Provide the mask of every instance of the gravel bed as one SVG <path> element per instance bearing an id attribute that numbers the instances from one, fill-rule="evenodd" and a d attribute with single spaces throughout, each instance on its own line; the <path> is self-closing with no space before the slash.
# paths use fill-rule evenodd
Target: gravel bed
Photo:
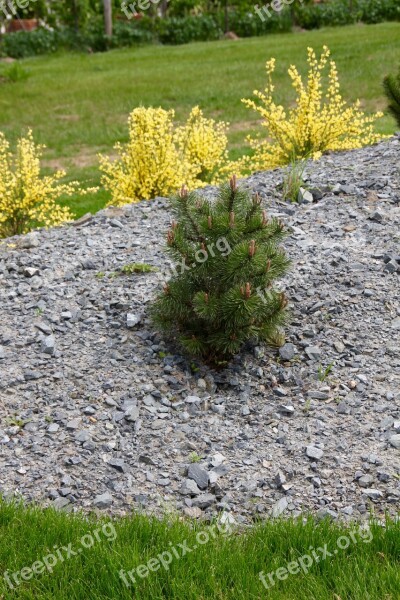
<path id="1" fill-rule="evenodd" d="M 282 170 L 255 174 L 245 184 L 261 194 L 269 214 L 279 215 L 291 231 L 284 245 L 294 265 L 281 285 L 287 292 L 292 312 L 285 345 L 279 351 L 249 344 L 228 368 L 218 373 L 184 357 L 153 330 L 146 315 L 149 304 L 164 280 L 170 266 L 164 250 L 164 233 L 170 220 L 167 200 L 161 198 L 118 209 L 108 209 L 69 225 L 0 242 L 0 493 L 8 497 L 16 495 L 67 511 L 90 510 L 122 514 L 138 510 L 158 514 L 173 510 L 191 517 L 212 518 L 217 512 L 230 521 L 244 524 L 262 516 L 292 516 L 307 512 L 349 519 L 367 517 L 371 508 L 379 515 L 397 512 L 400 498 L 400 140 L 398 136 L 376 146 L 325 157 L 307 167 L 307 186 L 313 195 L 303 194 L 304 204 L 291 205 L 281 201 Z M 121 267 L 132 262 L 151 264 L 158 271 L 142 274 L 121 274 Z"/>

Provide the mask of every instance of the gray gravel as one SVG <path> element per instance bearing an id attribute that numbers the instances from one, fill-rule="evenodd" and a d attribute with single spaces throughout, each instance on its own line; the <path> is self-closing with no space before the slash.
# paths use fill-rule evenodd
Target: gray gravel
<path id="1" fill-rule="evenodd" d="M 399 137 L 376 146 L 326 157 L 308 167 L 303 205 L 290 205 L 280 201 L 281 170 L 253 175 L 245 184 L 261 193 L 269 213 L 281 216 L 291 231 L 285 243 L 294 267 L 281 285 L 287 292 L 293 310 L 285 347 L 277 351 L 249 344 L 224 372 L 217 373 L 190 361 L 165 343 L 148 321 L 147 308 L 169 269 L 162 238 L 171 217 L 165 198 L 117 209 L 109 209 L 70 225 L 3 241 L 0 246 L 0 490 L 6 497 L 17 495 L 68 511 L 80 509 L 125 514 L 138 509 L 159 514 L 171 509 L 195 518 L 225 511 L 233 521 L 245 523 L 262 516 L 297 515 L 306 510 L 322 516 L 350 518 L 366 516 L 372 505 L 377 515 L 398 510 L 400 499 L 400 212 Z M 122 265 L 140 261 L 158 268 L 156 273 L 119 275 Z"/>

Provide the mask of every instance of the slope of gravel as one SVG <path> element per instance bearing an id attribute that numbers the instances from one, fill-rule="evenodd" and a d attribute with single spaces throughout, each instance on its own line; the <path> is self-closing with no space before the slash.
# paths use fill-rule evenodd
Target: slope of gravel
<path id="1" fill-rule="evenodd" d="M 371 504 L 377 514 L 399 510 L 400 494 L 400 137 L 374 147 L 325 157 L 308 168 L 308 182 L 318 202 L 296 206 L 280 202 L 277 187 L 282 179 L 282 171 L 254 174 L 246 184 L 261 193 L 270 214 L 279 214 L 291 230 L 285 245 L 294 265 L 283 283 L 291 302 L 292 318 L 287 330 L 287 345 L 278 352 L 249 345 L 224 372 L 217 373 L 189 362 L 165 344 L 146 319 L 146 308 L 165 277 L 168 264 L 163 248 L 165 231 L 170 217 L 165 199 L 103 211 L 87 221 L 0 242 L 0 492 L 8 496 L 15 494 L 66 510 L 95 508 L 120 514 L 141 508 L 149 512 L 181 511 L 190 516 L 213 515 L 217 510 L 240 523 L 265 515 L 296 515 L 305 510 L 353 519 L 368 514 Z M 120 266 L 141 261 L 159 267 L 157 272 L 139 275 L 119 275 Z"/>

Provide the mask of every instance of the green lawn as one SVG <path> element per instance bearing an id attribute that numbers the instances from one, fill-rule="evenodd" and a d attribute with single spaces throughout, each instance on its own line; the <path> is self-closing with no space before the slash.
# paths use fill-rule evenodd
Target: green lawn
<path id="1" fill-rule="evenodd" d="M 363 107 L 368 112 L 386 108 L 381 83 L 384 72 L 397 68 L 400 51 L 400 23 L 362 25 L 316 30 L 303 33 L 271 35 L 267 37 L 194 44 L 176 47 L 149 46 L 94 55 L 73 54 L 41 57 L 24 61 L 23 66 L 29 73 L 28 79 L 0 85 L 0 127 L 13 141 L 29 127 L 33 128 L 36 140 L 47 146 L 46 157 L 48 167 L 64 166 L 72 177 L 88 184 L 97 184 L 99 180 L 96 155 L 99 151 L 109 153 L 116 141 L 125 141 L 127 136 L 126 120 L 130 111 L 140 104 L 174 108 L 178 119 L 184 119 L 193 105 L 199 104 L 207 114 L 231 122 L 230 143 L 233 157 L 243 150 L 245 135 L 255 130 L 257 116 L 240 103 L 241 98 L 251 96 L 253 89 L 264 87 L 264 63 L 271 55 L 277 58 L 276 87 L 278 100 L 285 102 L 293 98 L 287 72 L 288 65 L 295 63 L 304 73 L 306 65 L 306 48 L 311 45 L 319 51 L 324 43 L 329 46 L 337 63 L 344 97 L 349 100 L 361 99 Z M 107 195 L 102 192 L 97 195 L 72 200 L 72 207 L 78 215 L 101 208 Z M 393 133 L 396 123 L 386 115 L 379 124 L 380 132 Z M 0 64 L 0 74 L 6 67 Z"/>
<path id="2" fill-rule="evenodd" d="M 27 600 L 162 600 L 387 600 L 397 600 L 400 596 L 400 523 L 387 522 L 386 528 L 372 523 L 370 530 L 362 530 L 354 523 L 350 529 L 324 520 L 318 523 L 310 519 L 306 524 L 296 521 L 269 521 L 239 534 L 233 529 L 220 528 L 197 524 L 194 528 L 177 520 L 163 521 L 137 516 L 111 522 L 71 516 L 49 510 L 25 509 L 0 502 L 0 598 Z M 265 588 L 260 578 L 261 571 L 269 589 Z"/>

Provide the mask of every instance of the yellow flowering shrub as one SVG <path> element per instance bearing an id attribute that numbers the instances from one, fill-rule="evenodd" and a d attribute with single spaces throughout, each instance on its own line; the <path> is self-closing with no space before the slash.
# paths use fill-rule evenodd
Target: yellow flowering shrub
<path id="1" fill-rule="evenodd" d="M 228 124 L 224 122 L 217 122 L 212 119 L 207 119 L 203 114 L 200 108 L 197 106 L 193 108 L 185 125 L 181 127 L 177 128 L 175 136 L 179 150 L 182 155 L 184 160 L 196 169 L 196 179 L 210 183 L 221 168 L 227 161 L 227 148 L 228 140 L 226 134 Z"/>
<path id="2" fill-rule="evenodd" d="M 63 194 L 69 195 L 78 191 L 77 183 L 63 184 L 57 182 L 66 174 L 61 170 L 50 176 L 41 176 L 40 169 L 40 161 L 43 147 L 35 144 L 30 130 L 26 137 L 19 140 L 17 146 L 15 156 L 11 155 L 9 143 L 4 134 L 0 131 L 0 237 L 4 237 L 26 233 L 37 227 L 48 227 L 61 224 L 72 219 L 73 215 L 68 208 L 59 206 L 56 202 Z"/>
<path id="3" fill-rule="evenodd" d="M 330 54 L 329 50 L 325 45 L 318 61 L 313 48 L 308 48 L 308 61 L 309 72 L 305 83 L 294 65 L 290 66 L 288 73 L 297 96 L 294 108 L 286 110 L 282 105 L 276 104 L 273 98 L 274 86 L 272 82 L 272 76 L 275 70 L 275 58 L 270 59 L 266 64 L 267 85 L 264 91 L 253 91 L 258 102 L 248 99 L 241 100 L 246 106 L 257 111 L 263 119 L 262 125 L 266 130 L 266 140 L 248 139 L 254 151 L 254 156 L 242 158 L 237 164 L 238 168 L 245 168 L 253 170 L 274 168 L 304 158 L 318 159 L 326 150 L 348 150 L 375 143 L 384 137 L 375 133 L 373 123 L 384 114 L 378 112 L 370 116 L 365 115 L 360 109 L 360 101 L 348 106 L 341 96 L 336 63 L 332 60 L 328 61 Z M 329 61 L 329 69 L 326 82 L 323 77 Z"/>
<path id="4" fill-rule="evenodd" d="M 140 107 L 133 110 L 129 118 L 129 140 L 126 145 L 118 144 L 115 147 L 119 156 L 114 162 L 107 157 L 100 156 L 100 167 L 103 173 L 102 182 L 112 195 L 111 204 L 117 206 L 146 199 L 150 199 L 158 195 L 165 196 L 184 185 L 194 189 L 204 185 L 214 174 L 225 159 L 227 142 L 225 132 L 226 124 L 204 118 L 202 111 L 197 107 L 193 109 L 186 124 L 180 127 L 174 127 L 174 111 L 160 108 L 150 108 Z"/>

